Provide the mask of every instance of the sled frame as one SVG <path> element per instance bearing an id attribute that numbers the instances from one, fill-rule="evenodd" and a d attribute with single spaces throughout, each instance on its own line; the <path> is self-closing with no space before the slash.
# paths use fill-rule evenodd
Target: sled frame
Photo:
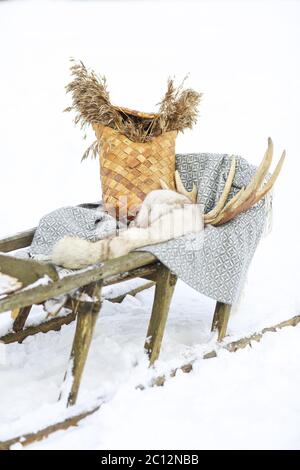
<path id="1" fill-rule="evenodd" d="M 143 278 L 150 281 L 141 286 L 113 299 L 108 299 L 114 302 L 120 302 L 128 294 L 134 295 L 138 292 L 155 285 L 155 295 L 145 343 L 145 349 L 149 358 L 149 364 L 153 365 L 159 356 L 169 310 L 176 283 L 177 277 L 165 266 L 158 261 L 155 256 L 147 252 L 132 252 L 125 256 L 102 263 L 73 273 L 60 280 L 58 276 L 54 264 L 17 258 L 0 254 L 0 270 L 12 276 L 22 277 L 23 287 L 27 286 L 26 290 L 21 290 L 6 296 L 0 300 L 0 312 L 11 311 L 14 317 L 13 330 L 0 338 L 3 343 L 21 342 L 29 335 L 60 329 L 62 325 L 68 324 L 76 319 L 76 328 L 66 373 L 59 399 L 65 400 L 67 406 L 75 405 L 77 399 L 81 380 L 93 335 L 94 327 L 100 312 L 102 300 L 101 293 L 102 287 L 135 278 Z M 42 304 L 51 298 L 66 294 L 66 301 L 63 306 L 70 309 L 70 313 L 65 316 L 53 318 L 35 326 L 26 328 L 25 324 L 33 304 Z M 29 246 L 33 238 L 35 229 L 31 229 L 0 240 L 0 253 L 9 253 Z M 225 335 L 231 307 L 227 304 L 217 302 L 212 325 L 212 331 L 218 330 L 218 341 L 222 341 Z M 36 280 L 41 279 L 45 274 L 53 281 L 46 285 L 29 286 Z"/>

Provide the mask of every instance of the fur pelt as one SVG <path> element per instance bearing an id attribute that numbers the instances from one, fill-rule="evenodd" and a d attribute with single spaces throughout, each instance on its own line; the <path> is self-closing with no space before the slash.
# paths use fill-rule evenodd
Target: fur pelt
<path id="1" fill-rule="evenodd" d="M 191 233 L 203 230 L 203 216 L 201 208 L 196 204 L 192 204 L 188 197 L 171 190 L 156 190 L 149 193 L 146 197 L 135 220 L 131 224 L 128 229 L 123 230 L 117 236 L 94 242 L 68 236 L 59 241 L 55 246 L 52 255 L 52 261 L 58 265 L 73 269 L 78 269 L 110 259 L 125 255 L 131 251 L 152 244 L 159 243 Z"/>

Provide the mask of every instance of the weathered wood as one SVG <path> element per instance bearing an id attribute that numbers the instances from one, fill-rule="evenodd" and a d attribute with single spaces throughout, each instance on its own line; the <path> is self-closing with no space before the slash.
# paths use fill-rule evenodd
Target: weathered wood
<path id="1" fill-rule="evenodd" d="M 103 287 L 112 285 L 126 281 L 134 278 L 138 278 L 149 279 L 156 276 L 157 269 L 160 264 L 161 263 L 157 262 L 139 268 L 133 269 L 129 271 L 112 276 L 103 279 Z"/>
<path id="2" fill-rule="evenodd" d="M 69 297 L 71 297 L 69 295 L 65 295 L 57 304 L 55 309 L 51 308 L 50 311 L 48 309 L 46 305 L 47 301 L 43 303 L 44 307 L 44 309 L 47 313 L 46 320 L 57 317 L 63 308 L 65 308 Z M 50 301 L 54 299 L 49 299 Z"/>
<path id="3" fill-rule="evenodd" d="M 218 330 L 218 341 L 222 341 L 226 334 L 228 322 L 230 317 L 231 305 L 220 302 L 217 302 L 216 305 L 211 330 L 214 331 Z"/>
<path id="4" fill-rule="evenodd" d="M 56 281 L 60 278 L 53 264 L 47 263 L 42 263 L 34 260 L 17 258 L 12 256 L 0 254 L 0 271 L 3 273 L 16 278 L 22 282 L 22 288 L 26 287 L 33 283 L 39 279 L 47 275 L 51 280 Z M 13 292 L 10 296 L 15 295 Z"/>
<path id="5" fill-rule="evenodd" d="M 135 296 L 138 293 L 142 292 L 142 291 L 150 288 L 155 285 L 155 282 L 154 281 L 150 281 L 133 289 L 125 293 L 115 297 L 105 299 L 113 303 L 121 303 L 127 295 Z"/>
<path id="6" fill-rule="evenodd" d="M 20 309 L 18 314 L 14 321 L 13 326 L 13 331 L 16 332 L 23 330 L 24 326 L 29 315 L 31 310 L 32 306 L 28 306 Z"/>
<path id="7" fill-rule="evenodd" d="M 61 430 L 65 430 L 71 427 L 77 426 L 80 421 L 94 413 L 100 409 L 101 404 L 92 409 L 73 416 L 68 418 L 63 421 L 57 423 L 46 427 L 34 433 L 23 434 L 11 439 L 4 441 L 0 441 L 0 450 L 10 450 L 10 447 L 14 445 L 19 443 L 25 446 L 42 440 L 48 437 L 49 435 Z"/>
<path id="8" fill-rule="evenodd" d="M 63 388 L 61 393 L 59 399 L 64 400 L 67 396 L 67 406 L 75 405 L 79 389 L 81 378 L 92 339 L 94 327 L 101 307 L 101 291 L 102 285 L 100 281 L 86 286 L 82 289 L 82 293 L 75 308 L 75 312 L 77 313 L 77 319 L 76 330 L 71 351 L 69 362 L 64 380 Z"/>
<path id="9" fill-rule="evenodd" d="M 111 276 L 126 272 L 153 263 L 156 259 L 154 255 L 146 252 L 132 252 L 125 256 L 108 261 L 100 265 L 96 265 L 79 272 L 72 274 L 47 285 L 42 285 L 35 287 L 9 295 L 0 300 L 0 313 L 29 305 L 40 303 L 50 298 L 62 295 L 82 286 L 90 283 L 99 281 Z"/>
<path id="10" fill-rule="evenodd" d="M 0 252 L 8 252 L 27 247 L 31 244 L 36 228 L 33 228 L 28 230 L 20 232 L 8 237 L 0 239 Z"/>
<path id="11" fill-rule="evenodd" d="M 64 307 L 72 310 L 72 312 L 66 315 L 52 318 L 41 323 L 37 325 L 27 327 L 21 331 L 15 332 L 10 332 L 0 337 L 0 342 L 3 342 L 5 344 L 9 344 L 15 342 L 21 343 L 24 339 L 30 336 L 40 333 L 46 333 L 53 330 L 58 331 L 64 325 L 69 324 L 75 320 L 76 316 L 74 312 L 74 299 L 68 299 Z M 121 302 L 126 295 L 131 295 L 133 296 L 142 291 L 151 287 L 154 285 L 154 282 L 148 282 L 136 288 L 130 290 L 122 295 L 106 299 L 111 302 L 115 302 L 117 303 Z"/>
<path id="12" fill-rule="evenodd" d="M 151 366 L 159 356 L 162 340 L 166 323 L 170 305 L 177 279 L 175 275 L 171 273 L 169 269 L 163 265 L 161 265 L 158 270 L 154 301 L 150 320 L 147 333 L 146 341 L 144 346 L 148 353 L 150 364 Z"/>
<path id="13" fill-rule="evenodd" d="M 276 332 L 281 329 L 290 326 L 297 326 L 300 322 L 300 315 L 296 315 L 296 316 L 272 326 L 265 328 L 261 331 L 240 339 L 221 346 L 217 349 L 209 352 L 203 355 L 202 359 L 209 359 L 217 357 L 217 351 L 225 349 L 231 352 L 235 352 L 240 349 L 250 346 L 252 342 L 258 342 L 262 339 L 264 334 L 270 332 Z M 190 373 L 193 369 L 193 364 L 199 359 L 196 359 L 180 367 L 174 369 L 167 375 L 169 376 L 164 375 L 154 378 L 150 385 L 151 386 L 163 386 L 165 382 L 168 377 L 175 377 L 178 370 L 180 370 L 185 373 Z M 142 390 L 147 387 L 141 384 L 136 387 Z"/>
<path id="14" fill-rule="evenodd" d="M 51 319 L 34 326 L 30 326 L 20 331 L 16 332 L 10 332 L 0 337 L 0 341 L 5 344 L 8 344 L 16 342 L 22 343 L 28 336 L 32 336 L 39 333 L 46 333 L 50 331 L 58 331 L 63 325 L 67 325 L 75 320 L 76 316 L 74 312 L 72 312 L 64 316 L 51 318 Z"/>
<path id="15" fill-rule="evenodd" d="M 21 309 L 19 308 L 17 308 L 11 311 L 11 317 L 14 321 L 16 319 L 19 314 Z"/>
<path id="16" fill-rule="evenodd" d="M 228 351 L 233 352 L 237 351 L 238 349 L 242 349 L 251 344 L 252 340 L 259 343 L 265 333 L 272 332 L 278 332 L 276 331 L 289 326 L 296 326 L 300 321 L 300 315 L 297 315 L 289 319 L 281 322 L 273 326 L 262 328 L 261 332 L 255 333 L 246 337 L 242 338 L 238 340 L 225 345 L 225 347 Z"/>

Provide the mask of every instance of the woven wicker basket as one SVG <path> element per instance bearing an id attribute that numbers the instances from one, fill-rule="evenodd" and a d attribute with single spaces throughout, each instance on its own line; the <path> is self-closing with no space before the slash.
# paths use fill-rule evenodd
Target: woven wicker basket
<path id="1" fill-rule="evenodd" d="M 163 179 L 170 187 L 174 187 L 173 183 L 175 167 L 175 143 L 177 131 L 166 132 L 145 143 L 131 141 L 128 137 L 109 127 L 94 123 L 93 127 L 99 144 L 100 170 L 104 207 L 108 212 L 118 217 L 127 215 L 131 219 L 147 194 L 152 190 L 160 188 L 159 180 Z M 156 114 L 143 113 L 119 107 L 117 109 L 131 116 L 136 116 L 143 119 L 153 118 Z"/>

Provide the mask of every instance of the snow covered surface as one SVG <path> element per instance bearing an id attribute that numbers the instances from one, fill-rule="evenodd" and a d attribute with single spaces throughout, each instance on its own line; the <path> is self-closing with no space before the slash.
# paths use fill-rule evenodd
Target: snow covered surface
<path id="1" fill-rule="evenodd" d="M 9 1 L 0 3 L 0 30 L 2 70 L 0 92 L 0 114 L 1 136 L 0 237 L 36 225 L 43 214 L 60 206 L 99 200 L 100 188 L 97 162 L 79 163 L 82 153 L 93 138 L 92 132 L 84 142 L 80 130 L 73 126 L 71 116 L 61 112 L 69 103 L 63 88 L 69 79 L 68 58 L 72 55 L 107 76 L 112 99 L 117 104 L 137 109 L 152 110 L 164 92 L 167 76 L 174 73 L 179 80 L 190 71 L 189 85 L 205 93 L 197 126 L 178 137 L 177 152 L 202 151 L 240 154 L 257 165 L 265 150 L 268 134 L 274 139 L 276 157 L 286 147 L 287 159 L 275 189 L 273 231 L 260 245 L 251 266 L 245 292 L 229 324 L 229 337 L 236 339 L 300 313 L 299 267 L 300 262 L 298 202 L 300 197 L 298 128 L 300 120 L 299 79 L 300 5 L 296 2 L 188 2 L 169 2 Z M 121 304 L 103 303 L 75 412 L 91 406 L 102 396 L 109 400 L 96 414 L 84 420 L 78 428 L 61 432 L 29 448 L 100 448 L 104 449 L 123 448 L 300 448 L 299 368 L 300 350 L 300 326 L 265 335 L 261 343 L 236 353 L 221 352 L 218 358 L 199 362 L 193 372 L 169 380 L 164 387 L 135 390 L 136 384 L 148 382 L 154 371 L 148 370 L 143 348 L 154 288 L 132 297 L 127 296 Z M 27 338 L 23 344 L 0 345 L 1 402 L 0 407 L 0 441 L 45 426 L 69 414 L 57 401 L 71 345 L 75 325 L 67 325 L 60 331 Z M 214 340 L 209 331 L 215 302 L 201 295 L 179 282 L 174 296 L 156 374 L 200 356 Z M 0 334 L 12 325 L 7 312 L 0 317 Z M 40 307 L 35 307 L 27 323 L 33 324 L 44 315 Z M 148 24 L 149 41 L 145 40 L 145 24 Z"/>
<path id="2" fill-rule="evenodd" d="M 18 289 L 22 287 L 22 283 L 20 282 L 15 278 L 4 274 L 0 272 L 0 298 L 4 297 L 5 295 Z"/>

